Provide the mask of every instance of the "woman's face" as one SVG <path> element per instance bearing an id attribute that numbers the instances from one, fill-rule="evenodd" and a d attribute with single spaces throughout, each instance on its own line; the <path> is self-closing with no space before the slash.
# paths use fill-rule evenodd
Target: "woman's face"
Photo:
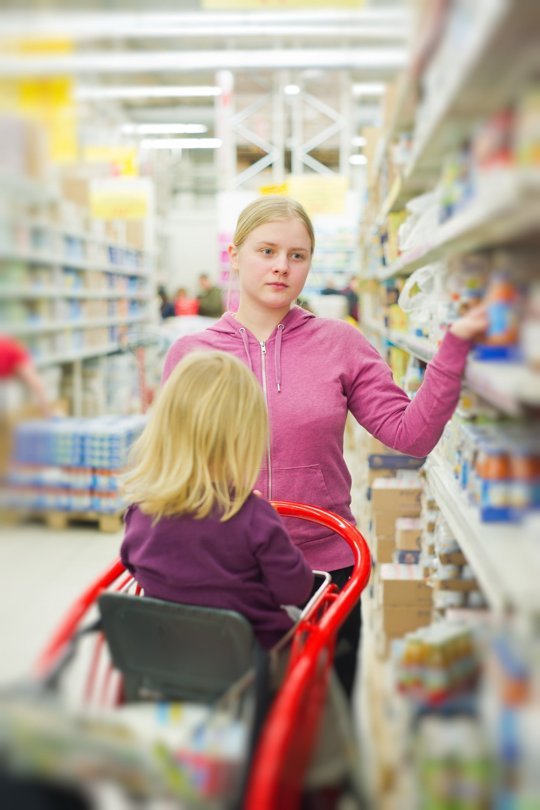
<path id="1" fill-rule="evenodd" d="M 300 219 L 294 217 L 265 223 L 254 229 L 239 248 L 231 245 L 229 251 L 232 267 L 238 274 L 242 302 L 255 304 L 266 308 L 287 310 L 299 295 L 305 283 L 311 264 L 311 242 L 307 229 Z"/>

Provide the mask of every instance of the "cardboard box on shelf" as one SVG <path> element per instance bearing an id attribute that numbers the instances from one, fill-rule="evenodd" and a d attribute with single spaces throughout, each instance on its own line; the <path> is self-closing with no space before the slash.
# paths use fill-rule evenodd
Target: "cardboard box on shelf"
<path id="1" fill-rule="evenodd" d="M 401 517 L 396 520 L 396 548 L 400 550 L 410 551 L 416 551 L 421 549 L 421 542 L 422 524 L 420 518 L 413 518 Z"/>
<path id="2" fill-rule="evenodd" d="M 433 586 L 435 590 L 462 591 L 475 591 L 480 588 L 476 579 L 465 579 L 453 578 L 455 579 L 435 580 Z"/>
<path id="3" fill-rule="evenodd" d="M 140 219 L 142 220 L 130 220 L 126 221 L 126 244 L 130 247 L 141 251 L 145 249 L 146 224 L 146 220 Z"/>
<path id="4" fill-rule="evenodd" d="M 401 470 L 408 469 L 415 470 L 420 468 L 425 463 L 425 458 L 419 458 L 399 453 L 394 451 L 384 453 L 370 454 L 368 457 L 368 468 L 377 470 L 382 469 L 390 469 Z"/>
<path id="5" fill-rule="evenodd" d="M 374 510 L 372 514 L 372 518 L 373 532 L 381 539 L 385 538 L 390 539 L 395 545 L 395 527 L 397 516 L 392 512 Z"/>
<path id="6" fill-rule="evenodd" d="M 467 559 L 461 551 L 446 553 L 438 553 L 438 557 L 441 563 L 446 564 L 451 564 L 461 566 L 467 564 Z"/>
<path id="7" fill-rule="evenodd" d="M 396 451 L 383 444 L 380 440 L 371 435 L 366 432 L 363 446 L 365 449 L 368 456 L 372 454 L 384 454 L 388 453 L 393 454 L 400 454 Z"/>
<path id="8" fill-rule="evenodd" d="M 373 469 L 369 468 L 367 471 L 367 480 L 368 486 L 371 486 L 374 481 L 378 478 L 395 478 L 396 476 L 397 470 L 395 469 L 384 468 L 380 469 Z"/>
<path id="9" fill-rule="evenodd" d="M 395 545 L 394 538 L 384 537 L 380 537 L 375 533 L 372 538 L 372 554 L 377 563 L 392 563 L 395 549 Z"/>
<path id="10" fill-rule="evenodd" d="M 67 173 L 62 176 L 60 183 L 62 196 L 66 199 L 84 208 L 88 209 L 90 197 L 90 180 L 86 177 L 76 174 L 69 174 Z"/>
<path id="11" fill-rule="evenodd" d="M 396 549 L 394 553 L 393 562 L 404 564 L 418 564 L 420 561 L 421 550 L 401 549 Z"/>
<path id="12" fill-rule="evenodd" d="M 382 611 L 382 628 L 387 638 L 398 638 L 408 633 L 431 623 L 431 606 L 420 606 L 409 607 L 401 606 L 391 606 L 384 604 Z"/>
<path id="13" fill-rule="evenodd" d="M 396 479 L 379 479 L 373 483 L 371 491 L 372 506 L 375 511 L 392 511 L 396 516 L 416 517 L 420 516 L 422 486 L 420 482 Z"/>
<path id="14" fill-rule="evenodd" d="M 381 598 L 383 604 L 389 606 L 409 606 L 432 605 L 432 590 L 425 581 L 421 566 L 392 563 L 380 565 L 379 573 Z"/>

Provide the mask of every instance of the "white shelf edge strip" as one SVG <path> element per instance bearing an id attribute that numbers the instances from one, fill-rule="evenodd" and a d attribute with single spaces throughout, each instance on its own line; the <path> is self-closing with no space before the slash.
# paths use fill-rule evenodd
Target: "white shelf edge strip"
<path id="1" fill-rule="evenodd" d="M 534 566 L 524 566 L 527 553 L 526 540 L 519 527 L 514 524 L 482 523 L 473 507 L 467 503 L 465 495 L 461 493 L 456 482 L 436 455 L 430 457 L 427 468 L 428 481 L 443 515 L 449 524 L 472 567 L 491 605 L 497 610 L 540 611 L 540 593 L 537 587 L 538 572 Z"/>

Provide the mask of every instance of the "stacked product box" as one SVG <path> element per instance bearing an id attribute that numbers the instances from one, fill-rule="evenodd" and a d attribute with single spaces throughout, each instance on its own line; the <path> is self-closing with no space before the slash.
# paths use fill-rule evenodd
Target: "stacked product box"
<path id="1" fill-rule="evenodd" d="M 119 513 L 124 505 L 118 486 L 118 474 L 125 468 L 130 447 L 143 430 L 146 417 L 137 415 L 128 417 L 110 416 L 91 419 L 68 418 L 22 423 L 15 431 L 12 459 L 5 496 L 5 505 L 10 508 L 38 511 L 48 510 L 78 512 Z"/>

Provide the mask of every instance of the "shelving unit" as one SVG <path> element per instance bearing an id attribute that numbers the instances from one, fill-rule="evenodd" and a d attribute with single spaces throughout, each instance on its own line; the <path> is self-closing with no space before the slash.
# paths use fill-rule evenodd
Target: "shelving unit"
<path id="1" fill-rule="evenodd" d="M 379 281 L 398 275 L 408 275 L 418 268 L 434 261 L 451 252 L 461 253 L 518 241 L 528 238 L 537 228 L 540 221 L 540 172 L 530 169 L 521 171 L 513 170 L 495 171 L 480 177 L 474 198 L 469 205 L 437 229 L 428 242 L 405 251 L 397 261 L 386 267 L 381 267 L 376 274 Z"/>
<path id="2" fill-rule="evenodd" d="M 448 469 L 448 464 L 435 453 L 430 458 L 427 468 L 427 478 L 442 513 L 449 524 L 472 567 L 492 608 L 499 612 L 524 612 L 536 615 L 540 614 L 540 592 L 538 588 L 537 554 L 530 536 L 521 531 L 519 525 L 482 523 L 479 519 L 475 510 L 467 501 Z"/>
<path id="3" fill-rule="evenodd" d="M 2 270 L 0 281 L 0 310 L 3 328 L 8 334 L 25 339 L 38 367 L 71 364 L 73 368 L 74 390 L 74 412 L 79 414 L 81 405 L 82 361 L 125 350 L 145 326 L 154 321 L 153 312 L 152 258 L 149 253 L 97 230 L 95 222 L 86 227 L 56 221 L 63 201 L 57 188 L 23 177 L 8 177 L 2 185 L 0 200 L 0 263 Z M 8 201 L 17 199 L 16 209 L 11 211 Z M 50 205 L 55 207 L 52 215 Z"/>
<path id="4" fill-rule="evenodd" d="M 374 230 L 367 234 L 364 251 L 368 259 L 370 291 L 377 280 L 387 288 L 391 279 L 409 275 L 416 269 L 452 257 L 496 248 L 537 247 L 540 218 L 540 172 L 538 167 L 522 165 L 517 155 L 513 165 L 478 167 L 472 175 L 472 194 L 467 200 L 464 193 L 460 206 L 447 221 L 424 227 L 422 236 L 411 242 L 396 260 L 386 265 L 379 264 L 381 254 L 395 255 L 395 236 L 401 220 L 399 215 L 389 220 L 389 216 L 402 210 L 414 195 L 436 191 L 446 156 L 459 149 L 480 123 L 520 98 L 520 90 L 538 73 L 540 54 L 537 45 L 540 34 L 540 15 L 535 0 L 495 0 L 489 3 L 473 3 L 467 11 L 470 15 L 454 70 L 446 70 L 443 82 L 437 83 L 437 54 L 423 78 L 422 99 L 411 124 L 412 148 L 406 166 L 385 166 L 391 155 L 391 145 L 400 131 L 398 113 L 391 118 L 375 150 L 373 179 L 375 206 L 368 220 Z M 527 619 L 540 617 L 540 595 L 537 588 L 539 556 L 530 532 L 520 523 L 483 523 L 476 508 L 471 505 L 455 479 L 449 462 L 436 450 L 426 465 L 426 477 L 431 492 L 475 573 L 489 603 L 497 614 L 514 614 Z M 540 375 L 521 363 L 482 361 L 469 357 L 463 383 L 482 400 L 507 417 L 526 419 L 530 411 L 540 409 Z M 427 339 L 386 327 L 377 302 L 362 320 L 362 327 L 380 346 L 395 346 L 427 364 L 437 351 Z M 369 240 L 377 228 L 382 236 L 377 246 Z M 412 82 L 410 70 L 403 79 L 401 90 Z M 438 215 L 433 209 L 426 217 L 432 216 L 434 224 Z"/>

